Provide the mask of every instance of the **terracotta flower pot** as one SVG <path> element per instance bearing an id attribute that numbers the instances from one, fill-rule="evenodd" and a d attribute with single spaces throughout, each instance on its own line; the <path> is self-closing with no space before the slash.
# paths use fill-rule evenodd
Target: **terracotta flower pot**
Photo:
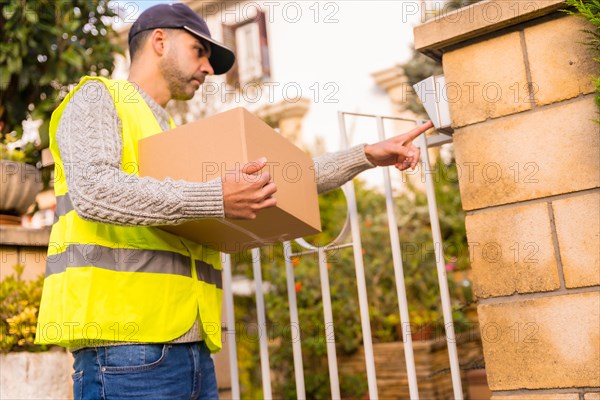
<path id="1" fill-rule="evenodd" d="M 424 341 L 436 339 L 444 335 L 443 331 L 440 327 L 433 323 L 426 323 L 428 324 L 416 325 L 411 325 L 411 337 L 413 341 Z M 396 327 L 398 338 L 403 339 L 402 325 L 398 324 Z"/>
<path id="2" fill-rule="evenodd" d="M 16 216 L 20 216 L 26 213 L 27 209 L 35 202 L 36 195 L 42 190 L 43 186 L 41 172 L 34 166 L 20 162 L 0 160 L 0 184 L 2 188 L 0 192 L 0 214 Z"/>

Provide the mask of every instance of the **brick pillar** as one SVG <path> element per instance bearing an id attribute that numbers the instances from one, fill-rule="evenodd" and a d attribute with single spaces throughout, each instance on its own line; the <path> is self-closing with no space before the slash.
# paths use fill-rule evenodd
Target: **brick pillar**
<path id="1" fill-rule="evenodd" d="M 600 168 L 599 125 L 591 120 L 598 119 L 591 78 L 599 71 L 591 52 L 582 44 L 587 38 L 582 29 L 594 29 L 582 19 L 559 11 L 566 6 L 559 0 L 540 1 L 486 1 L 424 23 L 415 29 L 415 46 L 419 51 L 442 60 L 447 84 L 444 92 L 450 103 L 456 157 L 460 172 L 460 187 L 463 206 L 467 212 L 466 222 L 473 275 L 488 382 L 496 400 L 583 400 L 600 399 L 600 246 L 599 242 Z"/>
<path id="2" fill-rule="evenodd" d="M 50 228 L 35 229 L 24 228 L 20 226 L 8 226 L 0 224 L 0 280 L 15 273 L 14 266 L 19 264 L 24 266 L 22 278 L 25 280 L 32 280 L 36 279 L 45 272 L 46 261 L 50 232 Z"/>

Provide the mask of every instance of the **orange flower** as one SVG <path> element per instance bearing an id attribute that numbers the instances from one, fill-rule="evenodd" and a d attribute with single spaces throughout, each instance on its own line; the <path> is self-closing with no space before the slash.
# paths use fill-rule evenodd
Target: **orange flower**
<path id="1" fill-rule="evenodd" d="M 293 257 L 292 259 L 292 263 L 294 267 L 298 266 L 300 262 L 300 261 L 299 257 Z"/>
<path id="2" fill-rule="evenodd" d="M 302 288 L 302 283 L 300 282 L 296 282 L 295 285 L 295 290 L 297 294 Z"/>

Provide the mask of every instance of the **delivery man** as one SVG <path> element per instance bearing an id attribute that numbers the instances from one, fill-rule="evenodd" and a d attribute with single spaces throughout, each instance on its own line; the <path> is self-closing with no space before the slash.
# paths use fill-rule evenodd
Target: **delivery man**
<path id="1" fill-rule="evenodd" d="M 137 144 L 140 139 L 174 127 L 173 121 L 164 108 L 171 99 L 190 100 L 208 75 L 226 73 L 234 63 L 234 53 L 212 38 L 205 21 L 184 4 L 160 4 L 142 13 L 129 32 L 131 66 L 128 80 L 119 81 L 86 76 L 53 113 L 50 128 L 51 150 L 55 160 L 56 221 L 52 228 L 36 342 L 67 346 L 74 354 L 74 399 L 210 399 L 219 397 L 211 353 L 220 350 L 222 285 L 218 255 L 182 238 L 155 227 L 202 218 L 223 218 L 254 219 L 258 211 L 275 205 L 277 188 L 266 171 L 264 157 L 240 168 L 238 177 L 231 175 L 204 183 L 154 179 L 137 175 Z M 373 145 L 363 145 L 315 159 L 318 192 L 322 192 L 339 186 L 369 167 L 394 165 L 401 170 L 416 166 L 420 151 L 410 142 L 432 125 L 426 124 L 410 132 Z"/>

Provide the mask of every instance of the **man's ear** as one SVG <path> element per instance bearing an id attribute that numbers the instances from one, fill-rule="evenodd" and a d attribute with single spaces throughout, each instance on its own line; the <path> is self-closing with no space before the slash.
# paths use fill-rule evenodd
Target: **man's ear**
<path id="1" fill-rule="evenodd" d="M 150 36 L 150 44 L 155 53 L 159 56 L 163 55 L 166 49 L 167 41 L 167 36 L 168 36 L 167 32 L 163 29 L 158 28 L 154 30 Z"/>

